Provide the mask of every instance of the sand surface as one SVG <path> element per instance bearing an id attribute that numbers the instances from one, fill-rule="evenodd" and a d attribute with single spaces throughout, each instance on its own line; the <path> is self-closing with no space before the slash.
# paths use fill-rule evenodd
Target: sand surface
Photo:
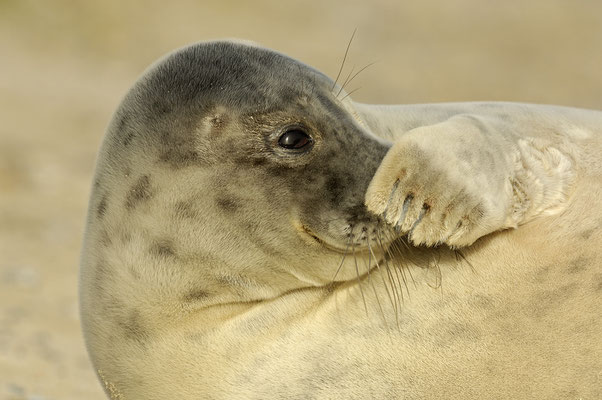
<path id="1" fill-rule="evenodd" d="M 302 1 L 134 1 L 0 0 L 0 399 L 103 399 L 103 394 L 88 360 L 79 327 L 77 293 L 78 259 L 95 156 L 111 114 L 130 85 L 149 63 L 170 50 L 198 40 L 234 37 L 249 39 L 291 55 L 335 77 L 351 33 L 357 28 L 344 73 L 376 62 L 350 84 L 355 100 L 377 103 L 403 103 L 476 100 L 506 100 L 602 108 L 602 2 L 591 0 L 494 1 L 454 0 L 404 2 L 391 0 L 310 2 Z"/>

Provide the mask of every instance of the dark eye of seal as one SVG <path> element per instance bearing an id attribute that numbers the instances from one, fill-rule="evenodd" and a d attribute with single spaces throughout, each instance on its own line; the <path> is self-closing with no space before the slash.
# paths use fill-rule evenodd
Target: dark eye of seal
<path id="1" fill-rule="evenodd" d="M 305 131 L 300 128 L 291 128 L 286 131 L 279 137 L 278 144 L 281 147 L 288 149 L 298 150 L 300 149 L 309 148 L 313 142 L 313 140 Z"/>

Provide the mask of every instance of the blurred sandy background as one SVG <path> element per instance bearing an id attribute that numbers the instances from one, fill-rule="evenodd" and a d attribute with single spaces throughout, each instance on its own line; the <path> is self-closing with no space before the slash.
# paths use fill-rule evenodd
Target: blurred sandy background
<path id="1" fill-rule="evenodd" d="M 0 0 L 0 399 L 100 399 L 104 398 L 87 358 L 79 328 L 77 297 L 78 257 L 95 154 L 111 114 L 130 85 L 149 63 L 172 49 L 194 41 L 230 37 L 248 38 L 299 59 L 335 77 L 352 30 L 357 29 L 346 68 L 377 62 L 359 76 L 349 88 L 362 87 L 354 95 L 355 100 L 377 103 L 400 103 L 475 100 L 510 100 L 602 108 L 602 0 L 488 1 L 484 0 L 368 1 L 334 1 L 319 3 L 300 1 L 136 1 Z"/>

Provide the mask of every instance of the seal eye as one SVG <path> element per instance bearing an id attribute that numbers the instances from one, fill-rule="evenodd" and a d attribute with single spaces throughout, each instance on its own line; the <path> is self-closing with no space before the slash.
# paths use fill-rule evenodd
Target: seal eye
<path id="1" fill-rule="evenodd" d="M 313 140 L 306 132 L 299 128 L 290 128 L 279 137 L 278 141 L 278 145 L 286 149 L 291 149 L 296 150 L 305 148 L 312 144 Z"/>

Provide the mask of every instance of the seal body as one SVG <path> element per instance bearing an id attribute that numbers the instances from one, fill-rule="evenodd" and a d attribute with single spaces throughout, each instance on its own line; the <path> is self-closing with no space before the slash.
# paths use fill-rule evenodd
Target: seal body
<path id="1" fill-rule="evenodd" d="M 508 103 L 466 103 L 405 106 L 376 106 L 354 103 L 337 84 L 319 72 L 285 56 L 263 48 L 228 42 L 207 42 L 180 49 L 152 66 L 127 94 L 110 124 L 98 159 L 81 262 L 81 316 L 88 349 L 102 385 L 111 399 L 352 398 L 595 398 L 601 396 L 601 374 L 602 240 L 602 112 L 568 108 Z"/>

